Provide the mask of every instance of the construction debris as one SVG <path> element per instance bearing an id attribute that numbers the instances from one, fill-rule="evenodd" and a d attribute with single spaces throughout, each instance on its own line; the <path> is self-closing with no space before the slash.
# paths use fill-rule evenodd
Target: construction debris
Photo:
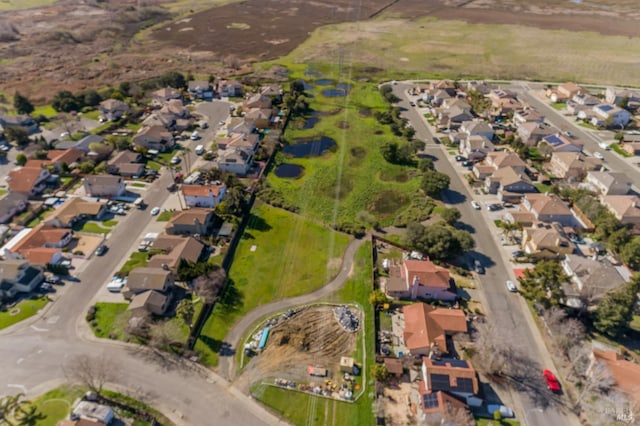
<path id="1" fill-rule="evenodd" d="M 359 330 L 360 321 L 357 315 L 352 312 L 347 305 L 335 307 L 333 311 L 336 319 L 345 331 L 351 332 L 355 332 Z"/>

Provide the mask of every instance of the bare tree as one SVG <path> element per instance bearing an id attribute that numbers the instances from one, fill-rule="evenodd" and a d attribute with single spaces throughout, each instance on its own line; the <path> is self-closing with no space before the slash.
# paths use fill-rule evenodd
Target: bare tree
<path id="1" fill-rule="evenodd" d="M 117 367 L 114 361 L 103 354 L 99 356 L 90 356 L 86 354 L 81 354 L 72 357 L 63 367 L 65 375 L 69 381 L 79 383 L 85 386 L 95 393 L 100 394 L 104 386 L 108 382 L 117 382 Z"/>
<path id="2" fill-rule="evenodd" d="M 152 347 L 165 350 L 177 344 L 181 345 L 183 344 L 184 336 L 180 327 L 176 322 L 167 320 L 151 325 L 150 330 L 150 334 L 151 338 L 149 343 Z"/>
<path id="3" fill-rule="evenodd" d="M 124 328 L 126 333 L 136 337 L 145 338 L 149 337 L 151 319 L 151 315 L 147 310 L 139 312 L 135 315 L 128 318 L 126 324 Z"/>
<path id="4" fill-rule="evenodd" d="M 216 268 L 195 279 L 194 284 L 194 291 L 199 297 L 203 298 L 205 303 L 213 303 L 216 299 L 226 280 L 226 273 L 224 269 L 220 268 Z"/>
<path id="5" fill-rule="evenodd" d="M 560 352 L 559 355 L 569 358 L 569 350 L 583 342 L 585 335 L 585 329 L 583 324 L 578 320 L 574 318 L 568 318 L 566 312 L 561 308 L 555 306 L 544 311 L 543 319 L 556 345 Z"/>
<path id="6" fill-rule="evenodd" d="M 469 409 L 465 407 L 466 408 L 450 408 L 446 410 L 446 413 L 443 417 L 447 420 L 459 426 L 475 426 L 476 422 L 474 418 Z"/>

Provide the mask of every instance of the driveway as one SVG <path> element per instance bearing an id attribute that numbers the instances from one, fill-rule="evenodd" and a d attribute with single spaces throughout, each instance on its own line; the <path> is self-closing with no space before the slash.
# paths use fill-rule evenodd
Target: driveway
<path id="1" fill-rule="evenodd" d="M 451 180 L 449 189 L 444 192 L 442 198 L 446 203 L 459 209 L 462 215 L 461 220 L 472 234 L 476 242 L 476 249 L 471 255 L 482 262 L 487 272 L 477 278 L 481 281 L 480 292 L 483 296 L 483 305 L 499 329 L 500 335 L 514 347 L 526 354 L 532 371 L 540 371 L 544 368 L 552 368 L 553 364 L 523 299 L 508 292 L 504 284 L 506 280 L 514 278 L 508 255 L 501 247 L 494 226 L 489 225 L 491 220 L 487 210 L 474 210 L 469 202 L 474 198 L 468 184 L 456 170 L 457 164 L 441 145 L 437 145 L 432 141 L 433 135 L 424 118 L 416 108 L 410 106 L 407 90 L 413 86 L 407 84 L 398 84 L 393 86 L 393 93 L 402 100 L 397 105 L 403 109 L 402 115 L 407 118 L 416 131 L 416 137 L 426 142 L 425 153 L 433 158 L 437 170 L 450 176 Z M 515 409 L 522 415 L 532 409 L 540 408 L 545 410 L 533 421 L 529 420 L 529 426 L 563 425 L 576 423 L 577 419 L 558 404 L 550 405 L 548 398 L 544 393 L 544 384 L 540 375 L 532 374 L 529 383 L 513 383 L 510 389 Z"/>

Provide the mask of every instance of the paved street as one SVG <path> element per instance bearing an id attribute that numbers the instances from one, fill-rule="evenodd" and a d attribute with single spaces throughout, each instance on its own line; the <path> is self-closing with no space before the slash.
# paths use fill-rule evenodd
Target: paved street
<path id="1" fill-rule="evenodd" d="M 470 203 L 473 198 L 467 184 L 454 169 L 451 158 L 441 145 L 435 145 L 432 140 L 433 136 L 417 108 L 411 107 L 406 92 L 412 85 L 398 84 L 394 86 L 394 94 L 402 100 L 398 105 L 406 110 L 402 113 L 410 122 L 416 131 L 416 138 L 427 142 L 426 153 L 433 157 L 437 170 L 450 176 L 451 180 L 450 187 L 443 195 L 445 202 L 459 209 L 462 216 L 461 221 L 465 223 L 476 241 L 476 249 L 472 256 L 482 262 L 486 269 L 486 274 L 479 277 L 480 285 L 484 298 L 483 304 L 490 319 L 497 325 L 500 336 L 528 357 L 533 370 L 540 371 L 545 368 L 553 369 L 553 365 L 536 328 L 521 297 L 508 292 L 505 285 L 505 280 L 514 279 L 509 260 L 501 247 L 497 236 L 487 222 L 487 212 L 483 210 L 474 210 Z M 530 383 L 517 383 L 512 386 L 511 398 L 514 403 L 514 410 L 520 414 L 520 418 L 526 418 L 529 426 L 557 426 L 577 423 L 575 417 L 566 413 L 551 394 L 547 393 L 541 374 L 531 377 Z M 536 415 L 527 415 L 533 409 Z"/>
<path id="2" fill-rule="evenodd" d="M 212 418 L 221 423 L 247 425 L 280 424 L 279 420 L 249 398 L 230 387 L 226 381 L 192 363 L 154 356 L 139 347 L 108 341 L 97 341 L 87 327 L 84 317 L 93 297 L 108 280 L 116 269 L 153 222 L 148 209 L 133 210 L 123 218 L 108 238 L 109 251 L 104 256 L 92 258 L 75 271 L 78 282 L 68 282 L 61 296 L 47 307 L 42 314 L 0 332 L 0 394 L 26 393 L 30 396 L 36 396 L 64 381 L 63 365 L 76 354 L 105 355 L 117 365 L 117 385 L 135 395 L 144 395 L 146 402 L 159 408 L 179 425 L 212 425 Z M 164 206 L 169 194 L 166 188 L 172 178 L 165 172 L 143 195 L 148 206 Z M 224 120 L 228 114 L 228 105 L 221 103 L 210 107 L 211 119 Z M 213 125 L 207 137 L 212 138 L 217 126 Z M 195 145 L 198 141 L 190 141 L 189 145 Z"/>

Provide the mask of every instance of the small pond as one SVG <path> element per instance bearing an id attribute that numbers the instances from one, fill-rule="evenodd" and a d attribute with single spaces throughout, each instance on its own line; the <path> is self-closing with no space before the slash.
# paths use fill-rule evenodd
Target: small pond
<path id="1" fill-rule="evenodd" d="M 302 129 L 310 129 L 314 127 L 320 120 L 320 118 L 316 116 L 311 116 L 313 117 L 306 118 L 305 122 L 302 127 Z"/>
<path id="2" fill-rule="evenodd" d="M 334 84 L 334 80 L 330 79 L 319 79 L 315 81 L 315 84 L 323 86 L 331 85 Z"/>
<path id="3" fill-rule="evenodd" d="M 295 164 L 283 163 L 276 168 L 274 173 L 277 177 L 284 178 L 295 178 L 301 176 L 304 170 L 304 167 Z"/>
<path id="4" fill-rule="evenodd" d="M 284 147 L 283 152 L 296 158 L 300 158 L 312 156 L 319 156 L 334 147 L 336 143 L 334 139 L 324 136 L 312 139 L 298 139 L 295 143 Z"/>
<path id="5" fill-rule="evenodd" d="M 346 96 L 347 92 L 345 89 L 335 88 L 333 89 L 326 89 L 322 91 L 322 95 L 326 97 L 342 97 Z"/>

